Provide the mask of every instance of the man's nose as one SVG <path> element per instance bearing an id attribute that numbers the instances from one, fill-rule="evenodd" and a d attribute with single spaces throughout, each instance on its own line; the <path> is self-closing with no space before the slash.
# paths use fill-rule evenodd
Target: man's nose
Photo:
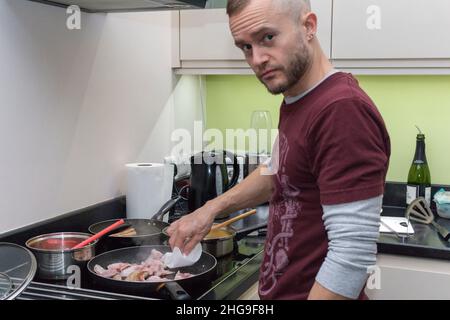
<path id="1" fill-rule="evenodd" d="M 253 47 L 253 52 L 252 61 L 254 66 L 259 68 L 263 67 L 267 63 L 269 59 L 267 54 L 265 50 L 263 48 L 255 47 L 257 46 Z"/>

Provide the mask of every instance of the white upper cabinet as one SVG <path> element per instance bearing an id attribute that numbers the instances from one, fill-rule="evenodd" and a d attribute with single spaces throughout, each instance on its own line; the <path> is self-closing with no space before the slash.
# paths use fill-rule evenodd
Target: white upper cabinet
<path id="1" fill-rule="evenodd" d="M 332 0 L 312 0 L 311 7 L 312 5 L 312 11 L 316 13 L 318 17 L 318 31 L 317 35 L 322 48 L 327 57 L 330 58 L 331 56 L 331 49 L 332 27 Z"/>
<path id="2" fill-rule="evenodd" d="M 359 74 L 450 74 L 450 0 L 312 0 L 312 9 L 318 16 L 318 38 L 325 53 L 332 61 L 336 68 Z M 235 47 L 229 28 L 227 14 L 223 9 L 212 9 L 180 11 L 174 41 L 174 60 L 173 67 L 180 73 L 248 73 L 252 73 L 244 58 L 243 53 Z"/>
<path id="3" fill-rule="evenodd" d="M 184 10 L 180 12 L 180 60 L 243 60 L 243 54 L 238 48 L 234 46 L 234 41 L 229 29 L 228 20 L 225 9 L 206 9 L 202 10 Z"/>
<path id="4" fill-rule="evenodd" d="M 244 55 L 239 49 L 235 47 L 233 38 L 229 29 L 228 18 L 226 14 L 226 9 L 220 9 L 190 10 L 180 10 L 179 55 L 181 69 L 182 68 L 249 68 L 245 61 Z M 321 0 L 319 1 L 313 1 L 313 11 L 317 13 L 319 21 L 318 32 L 318 36 L 322 46 L 327 56 L 330 57 L 331 51 L 331 36 L 332 0 Z"/>
<path id="5" fill-rule="evenodd" d="M 450 58 L 450 0 L 334 0 L 333 17 L 333 26 L 332 55 L 333 59 L 441 59 Z"/>

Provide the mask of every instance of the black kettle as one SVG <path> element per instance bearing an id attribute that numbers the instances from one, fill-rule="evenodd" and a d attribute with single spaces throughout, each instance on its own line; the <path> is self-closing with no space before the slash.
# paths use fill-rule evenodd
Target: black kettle
<path id="1" fill-rule="evenodd" d="M 188 203 L 190 211 L 193 211 L 203 206 L 206 202 L 215 198 L 235 186 L 238 180 L 240 172 L 239 165 L 236 155 L 228 151 L 204 151 L 194 155 L 190 158 L 191 170 Z M 233 173 L 230 180 L 228 176 L 227 164 L 226 160 L 228 156 L 233 162 Z"/>

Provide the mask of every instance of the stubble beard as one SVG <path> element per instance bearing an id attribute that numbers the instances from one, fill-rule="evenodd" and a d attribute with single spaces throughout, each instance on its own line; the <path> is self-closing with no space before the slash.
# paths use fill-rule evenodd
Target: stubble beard
<path id="1" fill-rule="evenodd" d="M 260 82 L 264 84 L 269 92 L 274 95 L 280 94 L 288 90 L 293 86 L 297 84 L 307 71 L 310 65 L 311 61 L 311 56 L 307 48 L 304 43 L 299 43 L 297 49 L 288 61 L 287 65 L 280 68 L 277 68 L 278 72 L 282 72 L 285 77 L 285 81 L 273 87 L 266 83 L 259 77 Z"/>

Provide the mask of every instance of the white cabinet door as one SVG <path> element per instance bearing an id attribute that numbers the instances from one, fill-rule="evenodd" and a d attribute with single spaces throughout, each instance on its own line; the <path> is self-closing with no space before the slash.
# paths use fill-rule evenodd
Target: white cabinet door
<path id="1" fill-rule="evenodd" d="M 450 0 L 334 0 L 332 54 L 332 59 L 429 59 L 450 58 Z"/>
<path id="2" fill-rule="evenodd" d="M 180 12 L 180 58 L 182 61 L 189 60 L 193 61 L 197 60 L 210 61 L 218 60 L 223 61 L 237 60 L 244 61 L 244 56 L 240 49 L 236 48 L 229 28 L 228 19 L 225 9 L 206 9 L 204 10 L 184 10 Z M 322 0 L 318 1 L 313 1 L 313 11 L 317 13 L 319 21 L 318 36 L 326 55 L 329 57 L 331 52 L 331 28 L 332 6 L 332 0 Z"/>
<path id="3" fill-rule="evenodd" d="M 244 56 L 240 49 L 234 46 L 234 41 L 231 34 L 225 9 L 206 9 L 202 10 L 184 10 L 180 12 L 180 56 L 181 60 L 243 60 Z"/>
<path id="4" fill-rule="evenodd" d="M 395 255 L 379 254 L 377 260 L 379 276 L 372 278 L 380 281 L 368 281 L 373 285 L 366 288 L 366 292 L 370 299 L 375 300 L 407 300 L 450 299 L 450 261 L 433 259 L 402 256 Z"/>
<path id="5" fill-rule="evenodd" d="M 331 48 L 332 26 L 332 0 L 313 0 L 311 4 L 312 8 L 312 11 L 316 13 L 318 17 L 318 31 L 317 35 L 322 48 L 326 56 L 329 58 L 331 57 Z"/>

